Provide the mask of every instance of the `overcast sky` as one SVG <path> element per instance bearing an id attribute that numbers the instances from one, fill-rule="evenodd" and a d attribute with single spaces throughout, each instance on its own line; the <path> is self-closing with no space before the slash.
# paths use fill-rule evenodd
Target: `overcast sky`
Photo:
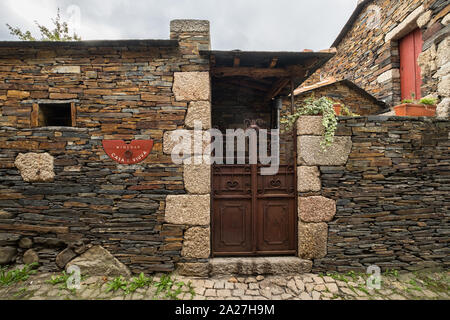
<path id="1" fill-rule="evenodd" d="M 169 39 L 169 21 L 175 19 L 206 19 L 211 21 L 212 47 L 216 50 L 263 50 L 300 51 L 304 49 L 319 50 L 329 48 L 356 7 L 357 0 L 78 0 L 0 0 L 0 40 L 16 40 L 10 34 L 5 24 L 9 23 L 13 26 L 19 26 L 24 30 L 30 30 L 36 36 L 40 35 L 32 21 L 36 20 L 42 24 L 51 26 L 51 18 L 55 18 L 57 9 L 60 6 L 62 16 L 77 27 L 77 32 L 84 40 L 101 39 Z"/>

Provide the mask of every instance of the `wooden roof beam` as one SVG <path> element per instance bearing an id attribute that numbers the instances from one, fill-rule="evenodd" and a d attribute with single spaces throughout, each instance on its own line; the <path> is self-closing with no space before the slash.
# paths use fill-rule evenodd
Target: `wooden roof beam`
<path id="1" fill-rule="evenodd" d="M 270 100 L 278 95 L 290 82 L 291 81 L 290 78 L 283 78 L 276 81 L 276 82 L 271 89 L 270 89 L 265 98 L 266 101 L 270 101 Z"/>
<path id="2" fill-rule="evenodd" d="M 216 64 L 216 59 L 215 55 L 210 55 L 210 64 L 211 66 L 215 66 Z"/>
<path id="3" fill-rule="evenodd" d="M 235 55 L 233 63 L 233 67 L 235 68 L 240 66 L 240 57 L 236 56 Z"/>
<path id="4" fill-rule="evenodd" d="M 274 59 L 273 57 L 269 65 L 269 68 L 275 68 L 278 62 L 278 57 L 274 57 Z"/>
<path id="5" fill-rule="evenodd" d="M 240 67 L 236 68 L 230 67 L 219 67 L 212 70 L 212 74 L 216 77 L 226 77 L 243 76 L 258 79 L 269 78 L 273 77 L 282 78 L 291 77 L 291 72 L 285 69 L 271 68 L 262 68 Z"/>

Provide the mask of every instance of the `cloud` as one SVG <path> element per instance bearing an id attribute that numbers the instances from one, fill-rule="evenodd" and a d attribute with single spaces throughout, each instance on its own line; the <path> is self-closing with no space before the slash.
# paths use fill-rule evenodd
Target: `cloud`
<path id="1" fill-rule="evenodd" d="M 214 49 L 268 50 L 298 51 L 307 48 L 316 50 L 328 48 L 344 25 L 356 5 L 356 0 L 182 0 L 136 0 L 132 1 L 120 0 L 101 1 L 97 0 L 45 0 L 41 1 L 25 0 L 2 0 L 0 7 L 0 40 L 12 40 L 5 23 L 31 30 L 35 35 L 39 34 L 32 21 L 37 20 L 41 23 L 48 25 L 60 6 L 63 17 L 69 19 L 66 9 L 73 5 L 80 7 L 81 18 L 78 32 L 84 40 L 97 39 L 168 39 L 170 20 L 183 18 L 194 19 L 206 19 L 211 21 L 212 45 Z"/>

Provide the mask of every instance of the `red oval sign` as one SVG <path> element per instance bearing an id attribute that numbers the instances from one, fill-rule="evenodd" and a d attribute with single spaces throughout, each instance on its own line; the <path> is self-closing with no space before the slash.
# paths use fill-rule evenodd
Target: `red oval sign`
<path id="1" fill-rule="evenodd" d="M 134 164 L 139 163 L 143 161 L 147 158 L 153 148 L 154 140 L 135 140 L 128 144 L 122 140 L 103 140 L 102 142 L 104 150 L 110 158 L 120 164 Z"/>

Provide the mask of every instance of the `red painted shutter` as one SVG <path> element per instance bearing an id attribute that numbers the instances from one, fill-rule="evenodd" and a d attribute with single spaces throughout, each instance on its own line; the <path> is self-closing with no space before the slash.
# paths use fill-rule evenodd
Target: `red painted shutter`
<path id="1" fill-rule="evenodd" d="M 414 58 L 415 72 L 416 80 L 415 78 L 416 92 L 416 98 L 421 100 L 422 96 L 421 91 L 422 81 L 421 70 L 419 65 L 418 64 L 418 58 L 422 51 L 423 45 L 422 30 L 419 28 L 414 31 L 414 45 L 415 53 Z"/>
<path id="2" fill-rule="evenodd" d="M 420 29 L 415 30 L 400 40 L 399 46 L 400 54 L 400 66 L 401 88 L 401 94 L 402 100 L 407 99 L 412 99 L 412 93 L 414 93 L 416 99 L 421 99 L 421 90 L 422 80 L 420 67 L 418 65 L 417 61 L 419 56 L 422 51 L 423 42 L 422 37 L 422 33 Z"/>

